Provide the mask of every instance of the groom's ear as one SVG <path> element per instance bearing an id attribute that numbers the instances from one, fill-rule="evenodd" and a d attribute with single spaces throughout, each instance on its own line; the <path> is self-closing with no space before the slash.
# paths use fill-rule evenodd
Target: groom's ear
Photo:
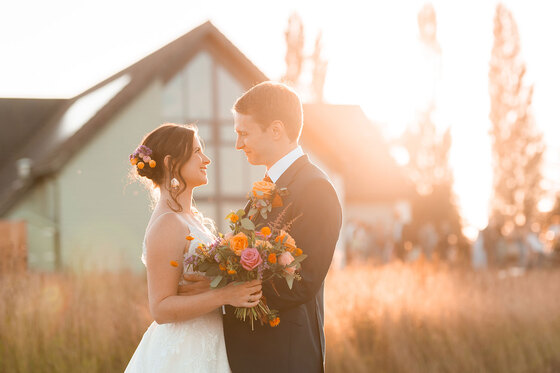
<path id="1" fill-rule="evenodd" d="M 281 137 L 285 135 L 286 131 L 285 132 L 285 127 L 283 122 L 279 120 L 275 120 L 271 123 L 270 128 L 271 132 L 272 131 L 273 138 L 276 140 L 280 139 Z"/>

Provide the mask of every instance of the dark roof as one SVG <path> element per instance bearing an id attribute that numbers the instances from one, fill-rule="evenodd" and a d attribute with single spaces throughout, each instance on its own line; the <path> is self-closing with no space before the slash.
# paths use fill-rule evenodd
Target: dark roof
<path id="1" fill-rule="evenodd" d="M 209 21 L 172 42 L 72 99 L 66 100 L 49 100 L 41 104 L 35 103 L 43 100 L 26 100 L 16 103 L 16 99 L 0 99 L 0 107 L 6 107 L 6 111 L 14 111 L 10 118 L 19 117 L 26 124 L 21 124 L 21 131 L 10 130 L 5 137 L 3 131 L 2 142 L 15 144 L 17 139 L 24 138 L 25 144 L 14 145 L 8 150 L 0 168 L 0 215 L 4 214 L 33 184 L 36 180 L 58 171 L 82 145 L 86 143 L 122 108 L 139 94 L 157 77 L 165 81 L 170 79 L 193 57 L 201 50 L 206 50 L 247 88 L 258 83 L 269 79 Z M 116 86 L 114 96 L 107 95 L 107 100 L 85 121 L 68 133 L 65 129 L 64 118 L 68 116 L 74 105 L 78 105 L 88 99 L 88 95 L 112 89 L 111 85 Z M 23 181 L 17 178 L 16 159 L 27 158 L 32 160 L 31 177 Z M 12 120 L 8 117 L 0 116 L 0 128 L 8 128 Z"/>
<path id="2" fill-rule="evenodd" d="M 0 159 L 5 160 L 11 156 L 18 148 L 22 147 L 25 143 L 33 134 L 37 130 L 44 124 L 45 118 L 49 118 L 68 100 L 60 99 L 36 99 L 11 98 L 7 99 L 0 99 Z"/>
<path id="3" fill-rule="evenodd" d="M 404 174 L 402 168 L 398 166 L 390 154 L 388 146 L 376 125 L 367 118 L 359 106 L 352 105 L 304 104 L 304 125 L 302 133 L 302 145 L 308 149 L 322 161 L 344 177 L 344 193 L 346 201 L 350 203 L 367 203 L 384 201 L 389 202 L 399 199 L 407 199 L 411 197 L 414 189 L 411 182 Z"/>

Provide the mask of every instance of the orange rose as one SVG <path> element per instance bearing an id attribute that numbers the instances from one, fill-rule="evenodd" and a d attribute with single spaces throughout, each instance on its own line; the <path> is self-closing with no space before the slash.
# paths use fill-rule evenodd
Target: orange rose
<path id="1" fill-rule="evenodd" d="M 235 271 L 237 270 L 232 269 L 231 269 L 226 272 L 231 275 L 238 273 Z"/>
<path id="2" fill-rule="evenodd" d="M 277 258 L 275 253 L 271 253 L 270 255 L 269 253 L 268 259 L 269 263 L 273 264 L 277 262 Z"/>
<path id="3" fill-rule="evenodd" d="M 173 260 L 171 262 L 170 260 L 170 265 L 174 267 L 178 267 L 178 262 Z"/>
<path id="4" fill-rule="evenodd" d="M 254 196 L 260 199 L 271 198 L 272 196 L 272 192 L 275 186 L 275 184 L 270 182 L 264 181 L 258 181 L 253 183 L 253 187 L 252 191 L 253 195 Z"/>
<path id="5" fill-rule="evenodd" d="M 280 323 L 280 319 L 279 317 L 275 317 L 274 319 L 269 321 L 269 323 L 271 327 L 275 327 Z"/>
<path id="6" fill-rule="evenodd" d="M 248 247 L 248 239 L 246 235 L 241 232 L 236 235 L 230 238 L 229 241 L 230 246 L 237 256 L 240 256 L 242 251 Z"/>
<path id="7" fill-rule="evenodd" d="M 219 264 L 219 268 L 221 271 L 225 271 L 226 269 L 226 268 L 223 264 Z"/>
<path id="8" fill-rule="evenodd" d="M 299 256 L 303 254 L 303 252 L 300 248 L 296 248 L 295 253 L 294 252 L 295 256 Z"/>
<path id="9" fill-rule="evenodd" d="M 260 233 L 264 236 L 269 236 L 271 233 L 271 229 L 267 226 L 263 227 L 260 231 Z"/>
<path id="10" fill-rule="evenodd" d="M 283 230 L 281 230 L 280 234 L 276 237 L 275 241 L 278 242 L 284 242 L 284 245 L 288 247 L 290 252 L 296 249 L 296 245 L 295 241 L 288 233 Z"/>

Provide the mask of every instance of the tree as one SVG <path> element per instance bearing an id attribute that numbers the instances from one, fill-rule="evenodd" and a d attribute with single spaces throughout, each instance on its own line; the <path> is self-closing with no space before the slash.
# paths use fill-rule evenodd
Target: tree
<path id="1" fill-rule="evenodd" d="M 322 54 L 322 34 L 320 31 L 316 38 L 313 52 L 310 56 L 304 52 L 304 46 L 305 42 L 303 22 L 297 13 L 293 13 L 288 20 L 288 25 L 285 32 L 286 48 L 285 63 L 286 61 L 286 71 L 282 79 L 283 82 L 295 88 L 303 99 L 318 103 L 323 102 L 323 91 L 327 68 L 327 63 Z"/>
<path id="2" fill-rule="evenodd" d="M 289 18 L 288 22 L 288 26 L 285 32 L 286 47 L 287 47 L 285 56 L 286 68 L 286 73 L 282 80 L 287 83 L 296 86 L 301 75 L 304 58 L 304 27 L 301 19 L 297 13 L 293 13 Z"/>
<path id="3" fill-rule="evenodd" d="M 406 167 L 407 172 L 416 187 L 417 194 L 412 200 L 412 220 L 411 233 L 415 237 L 424 224 L 430 223 L 435 226 L 443 240 L 440 244 L 444 246 L 454 240 L 456 245 L 462 249 L 462 255 L 465 256 L 467 244 L 462 232 L 461 218 L 455 200 L 455 196 L 453 192 L 453 175 L 449 163 L 449 152 L 452 145 L 450 127 L 441 135 L 437 133 L 435 125 L 432 120 L 433 107 L 421 115 L 417 123 L 408 127 L 401 138 L 402 145 L 406 148 L 409 155 L 409 162 Z M 447 254 L 442 250 L 441 255 Z"/>
<path id="4" fill-rule="evenodd" d="M 499 226 L 516 224 L 520 226 L 535 221 L 537 214 L 537 205 L 542 193 L 541 185 L 542 176 L 541 172 L 542 160 L 545 147 L 541 134 L 536 127 L 531 111 L 533 86 L 525 86 L 524 81 L 526 67 L 521 57 L 519 36 L 517 26 L 511 12 L 503 4 L 497 4 L 494 20 L 494 42 L 491 55 L 489 75 L 489 91 L 491 102 L 490 110 L 493 168 L 493 196 L 491 204 L 491 220 L 498 222 Z"/>
<path id="5" fill-rule="evenodd" d="M 322 34 L 320 31 L 316 38 L 314 51 L 311 57 L 313 64 L 312 87 L 312 100 L 315 102 L 323 102 L 323 91 L 327 68 L 327 61 L 323 59 L 322 52 Z"/>
<path id="6" fill-rule="evenodd" d="M 434 185 L 447 184 L 452 184 L 452 173 L 448 163 L 451 140 L 450 127 L 441 135 L 437 134 L 435 125 L 432 120 L 432 107 L 426 112 L 421 114 L 417 123 L 407 128 L 402 137 L 403 144 L 409 155 L 409 162 L 407 168 L 410 176 L 416 186 L 417 192 L 421 195 L 426 195 L 432 193 Z"/>

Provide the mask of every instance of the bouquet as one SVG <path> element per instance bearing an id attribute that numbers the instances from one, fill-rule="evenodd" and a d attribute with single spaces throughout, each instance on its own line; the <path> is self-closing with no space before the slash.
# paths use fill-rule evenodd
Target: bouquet
<path id="1" fill-rule="evenodd" d="M 216 288 L 222 287 L 232 282 L 243 282 L 258 279 L 269 281 L 276 277 L 284 278 L 289 288 L 293 287 L 293 282 L 302 279 L 297 271 L 301 268 L 301 263 L 306 256 L 287 232 L 293 221 L 283 226 L 279 224 L 283 217 L 283 212 L 275 222 L 258 230 L 242 209 L 227 215 L 231 231 L 224 235 L 220 233 L 218 239 L 208 245 L 200 244 L 193 255 L 187 257 L 184 263 L 186 267 L 194 271 L 201 272 L 212 278 L 211 287 Z M 265 297 L 262 297 L 258 305 L 252 308 L 236 307 L 234 313 L 237 318 L 244 321 L 250 320 L 253 331 L 255 321 L 275 327 L 280 323 L 279 312 L 271 309 L 267 306 Z"/>

